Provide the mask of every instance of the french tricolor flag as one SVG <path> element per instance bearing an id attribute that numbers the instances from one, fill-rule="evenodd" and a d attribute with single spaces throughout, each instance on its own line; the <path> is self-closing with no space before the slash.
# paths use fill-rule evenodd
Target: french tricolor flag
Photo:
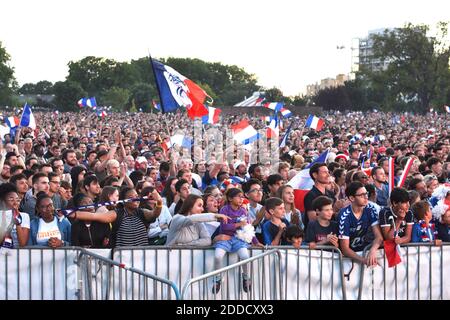
<path id="1" fill-rule="evenodd" d="M 272 118 L 268 126 L 267 125 L 267 130 L 266 134 L 267 138 L 274 138 L 279 136 L 279 124 L 278 119 L 276 116 Z"/>
<path id="2" fill-rule="evenodd" d="M 208 112 L 210 113 L 206 116 L 203 116 L 202 119 L 202 124 L 217 124 L 219 121 L 219 117 L 222 110 L 217 108 L 212 107 L 208 107 Z"/>
<path id="3" fill-rule="evenodd" d="M 10 116 L 5 119 L 5 123 L 9 128 L 13 128 L 17 127 L 20 123 L 20 119 L 18 117 L 14 116 Z"/>
<path id="4" fill-rule="evenodd" d="M 280 110 L 284 118 L 288 118 L 288 117 L 292 116 L 292 112 L 289 110 L 285 108 L 281 108 Z"/>
<path id="5" fill-rule="evenodd" d="M 181 134 L 176 134 L 170 138 L 170 147 L 172 147 L 175 145 L 177 145 L 181 147 L 190 149 L 192 145 L 192 140 L 188 137 L 185 136 Z"/>
<path id="6" fill-rule="evenodd" d="M 96 108 L 97 106 L 96 100 L 95 97 L 90 97 L 92 98 L 81 98 L 78 102 L 79 107 L 83 108 L 84 107 Z"/>
<path id="7" fill-rule="evenodd" d="M 406 179 L 414 161 L 414 160 L 411 156 L 406 163 L 405 167 L 399 181 L 398 182 L 397 186 L 402 188 L 405 183 Z"/>
<path id="8" fill-rule="evenodd" d="M 252 143 L 252 142 L 257 140 L 261 137 L 260 136 L 256 130 L 249 124 L 248 120 L 245 119 L 234 125 L 230 125 L 233 132 L 233 138 L 236 142 L 244 144 L 244 145 Z"/>
<path id="9" fill-rule="evenodd" d="M 36 130 L 36 122 L 32 112 L 31 108 L 26 102 L 23 111 L 22 116 L 20 120 L 20 127 L 28 127 L 34 130 L 35 128 Z"/>
<path id="10" fill-rule="evenodd" d="M 273 103 L 268 103 L 264 104 L 264 107 L 275 111 L 279 111 L 283 108 L 284 104 L 281 102 L 271 102 Z"/>
<path id="11" fill-rule="evenodd" d="M 313 187 L 314 183 L 313 179 L 309 175 L 310 168 L 313 164 L 318 163 L 326 163 L 329 153 L 329 149 L 324 152 L 313 162 L 291 179 L 287 184 L 293 187 L 294 191 L 295 200 L 295 207 L 301 211 L 301 212 L 305 212 L 304 203 L 304 199 L 306 195 L 309 191 Z"/>
<path id="12" fill-rule="evenodd" d="M 306 121 L 305 127 L 306 127 L 319 131 L 321 130 L 324 124 L 324 120 L 313 115 L 309 115 L 309 116 Z"/>
<path id="13" fill-rule="evenodd" d="M 172 68 L 155 60 L 151 60 L 157 87 L 160 98 L 161 110 L 163 113 L 172 112 L 183 106 L 187 109 L 188 117 L 192 119 L 196 117 L 201 118 L 208 115 L 208 110 L 204 105 L 204 104 L 208 97 L 210 99 L 209 104 L 212 104 L 212 99 L 201 87 Z"/>
<path id="14" fill-rule="evenodd" d="M 105 118 L 103 117 L 107 116 L 107 112 L 102 108 L 100 108 L 96 110 L 97 117 L 98 116 L 102 118 Z"/>
<path id="15" fill-rule="evenodd" d="M 272 116 L 263 116 L 262 115 L 261 120 L 263 120 L 266 125 L 269 125 L 272 119 Z"/>
<path id="16" fill-rule="evenodd" d="M 157 110 L 161 110 L 161 108 L 159 104 L 155 102 L 157 101 L 153 100 L 152 101 L 153 107 Z"/>

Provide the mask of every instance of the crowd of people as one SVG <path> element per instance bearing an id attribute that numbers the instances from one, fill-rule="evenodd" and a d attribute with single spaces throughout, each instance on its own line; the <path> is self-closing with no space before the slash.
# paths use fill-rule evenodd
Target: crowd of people
<path id="1" fill-rule="evenodd" d="M 192 133 L 196 124 L 181 111 L 173 114 L 113 113 L 101 118 L 86 112 L 76 113 L 35 113 L 37 129 L 20 128 L 12 135 L 6 135 L 0 146 L 0 203 L 2 210 L 10 210 L 14 226 L 2 245 L 20 247 L 37 245 L 50 247 L 75 246 L 91 248 L 113 248 L 121 246 L 215 246 L 215 268 L 222 268 L 226 252 L 236 252 L 242 260 L 249 256 L 248 249 L 252 246 L 308 246 L 313 249 L 322 244 L 339 248 L 345 256 L 369 265 L 376 265 L 376 253 L 385 240 L 394 240 L 396 244 L 449 242 L 450 234 L 450 149 L 449 118 L 435 114 L 420 115 L 373 112 L 330 113 L 325 116 L 325 128 L 318 132 L 304 128 L 306 117 L 294 116 L 286 119 L 280 137 L 291 124 L 292 129 L 286 146 L 279 148 L 277 156 L 269 161 L 250 156 L 249 148 L 243 148 L 243 157 L 239 157 L 238 146 L 225 149 L 224 154 L 204 153 L 209 141 L 205 138 L 192 153 L 170 144 L 170 138 L 178 129 L 187 134 Z M 315 184 L 305 197 L 300 210 L 295 200 L 295 187 L 287 183 L 312 162 L 308 173 Z M 224 116 L 216 126 L 220 131 L 245 118 L 258 130 L 266 127 L 262 119 L 245 115 Z M 414 159 L 404 184 L 389 191 L 387 180 L 390 156 L 394 159 L 394 181 L 399 182 L 408 159 Z M 243 268 L 244 291 L 250 287 L 250 279 Z M 314 161 L 328 148 L 329 153 L 326 162 Z M 221 278 L 215 278 L 214 293 L 220 290 Z M 367 256 L 357 254 L 371 244 Z M 229 162 L 231 152 L 236 158 Z"/>

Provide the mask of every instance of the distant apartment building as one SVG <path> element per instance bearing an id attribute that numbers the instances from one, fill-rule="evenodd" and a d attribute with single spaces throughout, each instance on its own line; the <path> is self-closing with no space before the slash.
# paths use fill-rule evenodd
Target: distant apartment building
<path id="1" fill-rule="evenodd" d="M 307 96 L 314 96 L 319 91 L 328 88 L 334 88 L 339 86 L 343 86 L 345 82 L 349 80 L 349 75 L 340 74 L 333 78 L 326 78 L 321 80 L 320 83 L 313 84 L 309 85 L 307 85 Z"/>
<path id="2" fill-rule="evenodd" d="M 390 62 L 386 60 L 382 61 L 374 57 L 373 46 L 374 42 L 373 37 L 375 35 L 382 35 L 387 28 L 380 29 L 370 30 L 367 37 L 359 39 L 358 62 L 357 61 L 359 71 L 363 68 L 373 71 L 377 71 L 386 70 Z M 395 29 L 387 29 L 388 31 L 392 31 Z"/>

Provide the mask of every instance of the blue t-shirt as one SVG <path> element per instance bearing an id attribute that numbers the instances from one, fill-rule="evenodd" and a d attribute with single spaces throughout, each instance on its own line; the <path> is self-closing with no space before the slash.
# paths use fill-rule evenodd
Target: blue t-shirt
<path id="1" fill-rule="evenodd" d="M 279 227 L 274 224 L 269 220 L 264 223 L 262 227 L 262 231 L 264 243 L 266 245 L 272 245 L 272 242 L 275 238 L 278 233 L 279 229 Z M 287 245 L 289 244 L 285 238 L 285 232 L 284 230 L 280 240 L 280 245 Z M 289 226 L 289 222 L 284 218 L 280 219 L 286 226 L 287 227 Z"/>
<path id="2" fill-rule="evenodd" d="M 358 219 L 354 216 L 351 205 L 348 206 L 340 210 L 338 217 L 339 229 L 338 239 L 349 239 L 350 248 L 354 251 L 362 251 L 371 242 L 370 237 L 371 227 L 378 224 L 377 212 L 374 206 L 368 204 L 363 210 L 361 217 Z"/>
<path id="3" fill-rule="evenodd" d="M 382 184 L 381 189 L 379 189 L 376 187 L 375 186 L 376 192 L 376 203 L 381 206 L 384 207 L 388 205 L 389 193 L 389 188 L 388 184 Z"/>

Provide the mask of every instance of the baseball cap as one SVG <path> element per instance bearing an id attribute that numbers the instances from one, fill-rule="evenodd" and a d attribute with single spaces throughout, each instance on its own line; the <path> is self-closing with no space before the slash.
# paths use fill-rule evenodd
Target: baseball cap
<path id="1" fill-rule="evenodd" d="M 147 159 L 146 158 L 142 156 L 138 156 L 136 159 L 136 162 L 139 163 L 147 162 Z"/>
<path id="2" fill-rule="evenodd" d="M 241 161 L 240 162 L 239 160 L 235 162 L 233 166 L 234 170 L 237 170 L 238 167 L 243 164 L 244 166 L 245 164 L 245 163 Z"/>

